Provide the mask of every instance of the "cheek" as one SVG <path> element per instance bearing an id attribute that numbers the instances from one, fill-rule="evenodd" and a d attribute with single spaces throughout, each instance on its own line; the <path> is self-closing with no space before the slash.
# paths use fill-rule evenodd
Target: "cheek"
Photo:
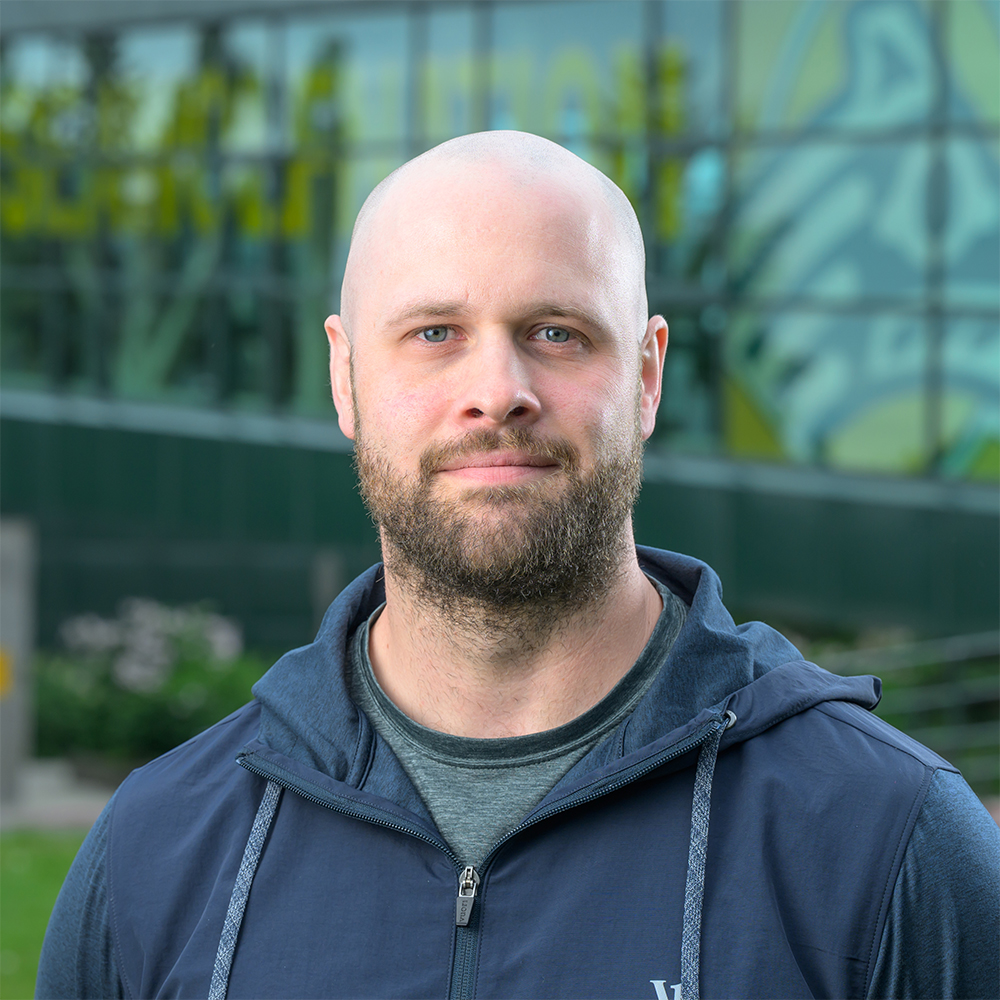
<path id="1" fill-rule="evenodd" d="M 594 452 L 604 451 L 609 444 L 630 437 L 635 431 L 638 388 L 638 375 L 615 370 L 592 374 L 584 380 L 551 388 L 549 397 L 559 415 L 558 420 L 562 430 L 570 436 L 583 434 Z"/>
<path id="2" fill-rule="evenodd" d="M 400 384 L 398 380 L 388 379 L 364 382 L 359 378 L 356 393 L 356 398 L 362 433 L 369 444 L 377 444 L 384 453 L 397 456 L 404 461 L 408 458 L 416 458 L 435 433 L 434 429 L 440 418 L 440 402 L 430 393 Z"/>
<path id="3" fill-rule="evenodd" d="M 409 428 L 418 429 L 434 414 L 436 407 L 434 400 L 426 391 L 420 391 L 403 386 L 388 384 L 374 403 L 383 410 L 386 420 L 396 425 L 404 432 Z"/>

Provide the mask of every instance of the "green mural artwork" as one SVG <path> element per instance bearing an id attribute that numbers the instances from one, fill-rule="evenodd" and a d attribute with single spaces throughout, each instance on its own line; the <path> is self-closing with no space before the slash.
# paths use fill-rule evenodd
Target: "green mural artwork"
<path id="1" fill-rule="evenodd" d="M 1000 424 L 1000 335 L 997 328 L 1000 171 L 996 145 L 964 134 L 929 141 L 919 132 L 931 120 L 996 121 L 996 91 L 981 84 L 998 75 L 997 6 L 971 3 L 947 5 L 962 31 L 976 34 L 980 65 L 939 77 L 928 7 L 916 4 L 805 4 L 793 5 L 745 4 L 743 42 L 752 48 L 754 38 L 781 30 L 780 57 L 771 64 L 752 61 L 742 93 L 741 126 L 749 130 L 813 130 L 816 140 L 757 146 L 739 155 L 735 168 L 738 205 L 732 260 L 744 303 L 727 334 L 727 433 L 731 452 L 864 471 L 920 473 L 937 464 L 944 474 L 995 478 Z M 942 89 L 951 105 L 940 106 Z"/>

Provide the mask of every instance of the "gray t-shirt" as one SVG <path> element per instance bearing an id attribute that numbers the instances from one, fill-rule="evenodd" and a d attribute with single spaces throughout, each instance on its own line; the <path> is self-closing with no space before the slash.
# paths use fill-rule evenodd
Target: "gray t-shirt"
<path id="1" fill-rule="evenodd" d="M 386 740 L 422 797 L 442 836 L 463 864 L 479 866 L 492 847 L 519 824 L 569 769 L 623 721 L 650 687 L 675 640 L 687 614 L 687 605 L 655 580 L 664 606 L 650 639 L 632 668 L 598 704 L 563 726 L 543 732 L 508 738 L 484 739 L 460 737 L 432 730 L 410 719 L 387 696 L 374 676 L 368 652 L 369 627 L 382 609 L 377 609 L 351 639 L 348 684 L 352 699 L 367 714 L 377 732 Z"/>

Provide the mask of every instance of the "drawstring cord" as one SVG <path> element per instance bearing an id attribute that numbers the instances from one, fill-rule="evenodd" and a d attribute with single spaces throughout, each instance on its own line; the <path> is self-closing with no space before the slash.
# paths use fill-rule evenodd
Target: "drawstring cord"
<path id="1" fill-rule="evenodd" d="M 681 1000 L 699 1000 L 701 926 L 712 785 L 719 746 L 723 733 L 737 721 L 735 714 L 727 710 L 724 718 L 704 743 L 699 754 L 694 783 L 688 865 L 685 888 L 681 953 Z"/>
<path id="2" fill-rule="evenodd" d="M 274 816 L 281 792 L 281 787 L 273 781 L 268 781 L 249 836 L 231 896 L 217 953 L 209 994 L 209 1000 L 225 1000 L 234 953 L 248 897 L 260 858 L 264 842 Z"/>

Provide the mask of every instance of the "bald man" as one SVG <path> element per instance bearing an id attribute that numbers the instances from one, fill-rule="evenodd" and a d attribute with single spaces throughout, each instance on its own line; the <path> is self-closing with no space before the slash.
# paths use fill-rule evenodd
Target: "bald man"
<path id="1" fill-rule="evenodd" d="M 874 678 L 837 678 L 805 662 L 782 636 L 760 623 L 734 626 L 711 569 L 691 558 L 635 546 L 630 512 L 639 489 L 643 443 L 653 429 L 668 338 L 665 320 L 647 316 L 641 231 L 626 197 L 597 170 L 544 138 L 494 131 L 449 141 L 403 166 L 372 192 L 355 225 L 338 316 L 327 319 L 333 395 L 343 432 L 354 440 L 361 491 L 380 533 L 384 562 L 353 582 L 330 607 L 314 644 L 285 655 L 255 687 L 253 703 L 126 780 L 82 847 L 52 916 L 40 967 L 39 997 L 386 997 L 927 997 L 996 995 L 998 830 L 952 766 L 870 715 L 879 695 Z"/>

